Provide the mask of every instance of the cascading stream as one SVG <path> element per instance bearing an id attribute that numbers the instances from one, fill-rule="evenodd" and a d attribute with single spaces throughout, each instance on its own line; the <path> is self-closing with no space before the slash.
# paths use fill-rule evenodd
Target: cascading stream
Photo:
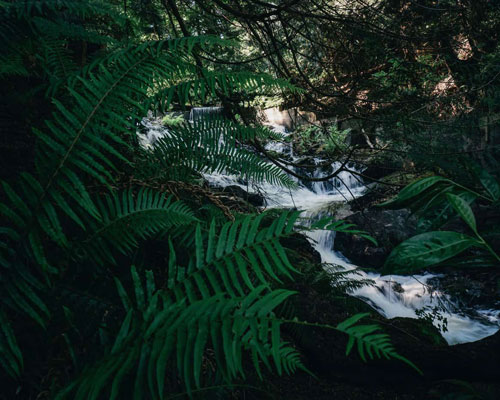
<path id="1" fill-rule="evenodd" d="M 446 341 L 451 345 L 460 343 L 473 342 L 494 334 L 499 330 L 500 320 L 500 312 L 493 310 L 471 310 L 470 315 L 456 311 L 456 307 L 446 294 L 431 289 L 427 282 L 436 277 L 436 275 L 425 273 L 421 275 L 405 276 L 393 275 L 384 276 L 374 273 L 368 273 L 359 269 L 339 252 L 333 250 L 335 232 L 323 231 L 308 232 L 308 236 L 321 257 L 323 263 L 332 264 L 339 266 L 348 271 L 357 271 L 351 275 L 351 279 L 373 281 L 373 285 L 367 285 L 355 290 L 350 294 L 363 300 L 388 319 L 396 317 L 418 318 L 417 311 L 426 308 L 430 309 L 439 306 L 446 310 L 440 311 L 441 316 L 447 319 L 447 331 L 441 332 Z M 328 212 L 319 208 L 304 211 L 303 216 L 311 221 L 326 216 Z M 441 321 L 436 320 L 434 325 L 438 325 Z"/>
<path id="2" fill-rule="evenodd" d="M 219 114 L 223 111 L 223 107 L 193 107 L 190 112 L 189 116 L 189 120 L 192 122 L 201 120 L 208 116 L 213 115 Z"/>
<path id="3" fill-rule="evenodd" d="M 357 271 L 351 275 L 353 279 L 362 280 L 371 279 L 374 285 L 366 285 L 354 291 L 350 294 L 363 300 L 387 318 L 401 317 L 418 318 L 417 310 L 434 307 L 440 305 L 445 307 L 446 311 L 441 311 L 441 316 L 447 319 L 447 331 L 442 333 L 448 344 L 455 344 L 475 341 L 496 333 L 500 327 L 500 310 L 468 310 L 467 314 L 459 311 L 446 294 L 431 290 L 427 282 L 436 275 L 425 273 L 421 275 L 409 276 L 392 275 L 388 276 L 364 272 L 350 262 L 340 253 L 333 250 L 335 232 L 325 231 L 315 231 L 308 234 L 309 239 L 321 256 L 323 264 L 336 264 L 345 270 Z M 296 179 L 297 187 L 291 190 L 266 183 L 243 182 L 240 177 L 223 174 L 205 174 L 205 178 L 212 186 L 223 187 L 235 185 L 251 192 L 258 192 L 265 196 L 268 208 L 293 208 L 304 210 L 302 217 L 311 221 L 331 214 L 329 208 L 333 205 L 361 195 L 366 188 L 349 172 L 343 171 L 336 177 L 326 182 L 302 182 Z M 149 132 L 140 138 L 142 145 L 146 147 L 152 146 L 157 138 L 168 134 L 168 130 L 153 120 L 149 119 L 142 122 Z M 283 154 L 295 162 L 300 160 L 294 155 L 292 141 L 271 142 L 265 146 L 267 150 Z M 334 163 L 329 170 L 317 168 L 312 172 L 300 168 L 300 174 L 316 178 L 325 176 L 340 167 L 340 163 Z M 191 121 L 208 114 L 220 112 L 220 108 L 214 107 L 192 109 Z M 273 125 L 272 129 L 286 136 L 290 134 L 283 126 Z M 315 165 L 320 165 L 323 160 L 311 158 Z M 439 321 L 433 321 L 437 326 Z"/>

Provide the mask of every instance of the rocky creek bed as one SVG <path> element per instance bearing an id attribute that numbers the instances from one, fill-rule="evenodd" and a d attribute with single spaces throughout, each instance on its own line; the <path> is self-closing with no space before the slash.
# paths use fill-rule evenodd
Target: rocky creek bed
<path id="1" fill-rule="evenodd" d="M 379 243 L 376 247 L 359 236 L 329 233 L 312 234 L 307 237 L 297 235 L 284 244 L 294 253 L 294 263 L 304 273 L 294 286 L 299 293 L 295 298 L 294 313 L 302 320 L 335 325 L 357 312 L 369 312 L 371 321 L 379 324 L 390 336 L 398 352 L 412 361 L 425 373 L 421 376 L 397 361 L 376 361 L 365 363 L 355 354 L 345 358 L 346 337 L 332 330 L 306 327 L 298 330 L 290 327 L 287 333 L 300 348 L 308 367 L 317 379 L 302 371 L 290 377 L 267 376 L 264 385 L 268 395 L 248 389 L 234 392 L 237 398 L 258 399 L 274 394 L 276 398 L 299 399 L 328 399 L 332 398 L 359 399 L 408 399 L 441 398 L 441 394 L 465 391 L 464 387 L 447 381 L 451 379 L 470 382 L 478 393 L 498 392 L 500 385 L 500 335 L 498 331 L 498 290 L 485 277 L 473 272 L 465 275 L 445 270 L 441 275 L 429 274 L 418 277 L 384 277 L 377 272 L 392 248 L 415 232 L 415 222 L 407 210 L 391 211 L 378 209 L 375 204 L 391 193 L 386 190 L 367 190 L 359 178 L 343 171 L 339 176 L 328 181 L 309 183 L 297 181 L 297 188 L 292 191 L 267 184 L 257 186 L 233 176 L 221 174 L 205 175 L 206 190 L 212 192 L 227 208 L 241 212 L 257 211 L 263 208 L 295 208 L 307 210 L 303 216 L 312 219 L 327 215 L 352 222 L 375 237 Z M 325 269 L 325 263 L 335 264 L 345 271 L 356 271 L 363 279 L 372 279 L 375 283 L 353 291 L 349 295 L 332 283 L 332 276 Z M 440 331 L 436 326 L 442 326 L 444 321 L 428 310 L 416 318 L 418 309 L 428 307 L 440 293 L 447 293 L 441 298 L 468 311 L 467 315 L 455 310 L 448 310 L 447 321 L 448 332 Z M 283 154 L 296 161 L 292 144 L 273 144 L 271 150 Z M 331 172 L 318 169 L 308 173 L 317 178 Z M 154 138 L 161 133 L 161 127 L 151 131 Z M 476 310 L 486 311 L 489 306 L 491 313 L 477 314 Z M 307 163 L 322 161 L 310 156 Z M 349 196 L 356 198 L 347 203 Z M 458 289 L 461 285 L 465 296 Z M 274 127 L 284 132 L 282 127 Z"/>

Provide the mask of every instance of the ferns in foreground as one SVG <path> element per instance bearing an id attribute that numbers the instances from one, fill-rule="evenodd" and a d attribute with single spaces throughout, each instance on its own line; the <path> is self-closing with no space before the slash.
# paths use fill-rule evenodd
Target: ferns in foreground
<path id="1" fill-rule="evenodd" d="M 215 96 L 238 89 L 253 90 L 264 84 L 291 90 L 289 83 L 243 73 L 233 74 L 197 69 L 191 58 L 193 49 L 226 44 L 218 38 L 191 38 L 126 45 L 114 42 L 107 53 L 78 69 L 63 50 L 72 24 L 52 24 L 38 19 L 40 26 L 50 27 L 50 34 L 43 38 L 47 47 L 40 56 L 50 82 L 54 112 L 43 127 L 33 130 L 37 140 L 35 170 L 21 174 L 15 184 L 4 182 L 0 212 L 6 225 L 0 228 L 0 367 L 16 383 L 29 368 L 35 382 L 44 380 L 47 365 L 39 366 L 29 352 L 32 341 L 45 336 L 32 325 L 36 324 L 63 344 L 74 366 L 70 373 L 51 378 L 51 394 L 59 393 L 59 398 L 96 399 L 103 394 L 116 399 L 132 387 L 131 397 L 138 398 L 147 390 L 156 398 L 163 398 L 167 390 L 179 390 L 179 379 L 188 392 L 203 386 L 207 369 L 202 366 L 211 356 L 216 361 L 215 379 L 229 383 L 244 375 L 243 353 L 248 353 L 254 370 L 262 377 L 264 368 L 287 374 L 305 368 L 296 350 L 281 337 L 280 305 L 294 293 L 281 287 L 296 274 L 279 239 L 291 235 L 299 213 L 283 212 L 267 226 L 262 226 L 267 214 L 249 216 L 222 224 L 200 220 L 191 207 L 159 191 L 129 185 L 122 191 L 118 177 L 136 172 L 134 163 L 142 154 L 136 147 L 136 125 L 150 110 L 167 109 L 173 101 L 180 105 L 199 96 Z M 187 172 L 246 170 L 248 177 L 288 185 L 292 182 L 282 173 L 241 148 L 246 142 L 272 135 L 268 130 L 240 126 L 221 120 L 180 127 L 150 155 L 159 168 L 170 162 L 169 169 L 180 168 L 178 179 L 185 179 Z M 51 20 L 77 8 L 83 17 L 90 2 L 32 0 L 21 3 L 2 3 L 1 12 L 26 22 L 43 15 Z M 128 266 L 148 259 L 149 245 L 157 256 L 150 271 L 132 268 L 130 280 Z M 367 349 L 395 358 L 385 341 L 371 341 Z M 72 36 L 99 41 L 101 37 L 75 28 Z M 3 74 L 18 67 L 15 53 Z M 21 333 L 25 329 L 30 332 L 29 340 Z M 341 229 L 340 225 L 330 224 L 330 229 Z M 3 28 L 0 35 L 11 39 Z M 369 343 L 361 334 L 360 343 Z M 92 11 L 105 12 L 90 5 Z"/>
<path id="2" fill-rule="evenodd" d="M 56 110 L 44 131 L 35 131 L 39 142 L 36 165 L 38 172 L 37 177 L 27 173 L 23 174 L 17 191 L 5 182 L 5 192 L 11 204 L 0 204 L 0 210 L 12 225 L 0 232 L 6 239 L 5 248 L 10 241 L 17 243 L 1 259 L 4 268 L 11 269 L 18 260 L 17 253 L 25 253 L 41 267 L 46 280 L 52 274 L 57 274 L 57 268 L 47 259 L 41 237 L 47 235 L 59 248 L 68 248 L 68 239 L 64 231 L 61 216 L 67 217 L 81 229 L 87 229 L 82 219 L 90 217 L 98 222 L 103 218 L 87 188 L 86 182 L 92 181 L 109 188 L 121 166 L 130 163 L 122 154 L 130 150 L 131 136 L 135 135 L 135 122 L 143 118 L 152 104 L 147 94 L 150 87 L 182 78 L 184 71 L 180 66 L 186 65 L 185 59 L 195 44 L 202 45 L 220 43 L 220 39 L 200 38 L 187 38 L 177 40 L 149 43 L 121 50 L 86 68 L 81 75 L 71 80 L 68 87 L 72 103 L 71 108 L 54 99 Z"/>
<path id="3" fill-rule="evenodd" d="M 283 289 L 274 289 L 274 282 L 278 282 L 294 273 L 279 239 L 292 234 L 299 212 L 284 212 L 267 227 L 260 226 L 265 214 L 256 217 L 248 216 L 239 221 L 226 223 L 218 230 L 213 222 L 205 233 L 199 223 L 195 229 L 194 257 L 189 259 L 187 266 L 177 263 L 175 246 L 169 241 L 169 259 L 163 288 L 158 288 L 153 271 L 145 271 L 145 279 L 132 267 L 132 296 L 118 279 L 116 283 L 125 312 L 125 317 L 103 358 L 93 367 L 83 371 L 79 378 L 60 394 L 59 398 L 96 399 L 104 393 L 112 399 L 119 398 L 124 388 L 122 382 L 127 375 L 135 378 L 130 389 L 138 400 L 146 390 L 154 398 L 164 399 L 167 383 L 180 377 L 188 393 L 214 381 L 230 384 L 237 378 L 244 376 L 245 353 L 260 378 L 263 379 L 263 369 L 290 374 L 299 369 L 307 371 L 296 350 L 281 338 L 281 324 L 291 323 L 335 329 L 349 336 L 347 354 L 355 343 L 362 359 L 380 357 L 400 359 L 418 370 L 412 363 L 396 353 L 386 334 L 381 334 L 377 325 L 355 325 L 366 313 L 353 317 L 335 327 L 285 319 L 280 316 L 280 307 L 294 292 Z M 206 358 L 217 365 L 215 376 L 205 376 L 208 372 L 202 367 Z"/>
<path id="4" fill-rule="evenodd" d="M 73 103 L 71 109 L 54 99 L 56 110 L 43 131 L 34 131 L 39 141 L 36 164 L 38 175 L 23 173 L 16 189 L 4 182 L 3 186 L 6 197 L 10 202 L 0 205 L 0 211 L 9 224 L 0 231 L 0 262 L 8 278 L 2 279 L 1 285 L 11 287 L 6 305 L 14 310 L 26 313 L 43 325 L 43 319 L 38 306 L 39 301 L 34 289 L 41 285 L 40 278 L 50 281 L 52 276 L 57 275 L 58 269 L 46 254 L 46 238 L 63 251 L 69 248 L 69 240 L 66 235 L 62 218 L 67 218 L 80 229 L 87 230 L 83 219 L 101 221 L 103 217 L 88 191 L 86 182 L 95 182 L 109 187 L 121 164 L 128 164 L 127 159 L 121 154 L 129 147 L 126 137 L 135 134 L 134 120 L 142 118 L 147 113 L 147 90 L 153 81 L 169 79 L 179 61 L 171 55 L 172 48 L 180 55 L 191 50 L 194 42 L 204 42 L 205 39 L 190 38 L 176 41 L 155 43 L 127 49 L 107 57 L 99 63 L 90 67 L 68 86 Z M 37 266 L 33 271 L 27 261 Z"/>
<path id="5" fill-rule="evenodd" d="M 283 212 L 268 226 L 261 226 L 266 214 L 246 217 L 218 228 L 214 221 L 205 229 L 200 222 L 188 230 L 195 239 L 176 250 L 173 241 L 177 234 L 170 235 L 167 267 L 157 277 L 165 283 L 160 287 L 156 284 L 155 272 L 146 271 L 145 285 L 136 269 L 132 268 L 132 281 L 133 296 L 128 294 L 121 281 L 115 278 L 118 291 L 126 313 L 116 329 L 108 325 L 107 330 L 115 331 L 113 342 L 104 340 L 97 351 L 103 358 L 81 371 L 78 378 L 60 394 L 60 398 L 95 399 L 102 393 L 106 393 L 112 398 L 116 398 L 128 387 L 124 380 L 126 376 L 134 376 L 134 398 L 138 398 L 146 390 L 156 398 L 162 398 L 169 382 L 180 376 L 188 392 L 203 385 L 202 360 L 212 353 L 217 367 L 217 380 L 229 383 L 244 374 L 242 353 L 247 352 L 258 375 L 262 377 L 262 368 L 271 369 L 271 364 L 278 373 L 291 373 L 298 369 L 305 369 L 297 352 L 281 339 L 280 326 L 284 323 L 306 323 L 281 319 L 278 308 L 293 292 L 272 287 L 286 279 L 290 279 L 295 272 L 279 239 L 291 235 L 300 212 Z M 404 359 L 395 352 L 386 335 L 375 334 L 376 325 L 355 327 L 353 319 L 333 328 L 345 333 L 358 343 L 358 350 L 363 359 L 365 354 Z M 130 193 L 108 199 L 109 208 L 123 210 L 121 217 L 127 218 L 126 207 L 129 214 L 163 204 L 165 211 L 170 205 L 171 217 L 166 211 L 164 220 L 167 224 L 175 217 L 177 209 L 167 201 L 152 201 L 146 190 L 135 202 Z M 179 250 L 192 256 L 180 263 L 176 258 Z M 11 351 L 9 357 L 15 356 L 16 352 Z M 173 365 L 176 372 L 171 376 Z M 72 354 L 80 354 L 73 349 Z"/>
<path id="6" fill-rule="evenodd" d="M 279 168 L 258 156 L 250 146 L 256 139 L 266 140 L 275 139 L 277 134 L 264 127 L 254 127 L 240 125 L 222 117 L 216 116 L 171 127 L 164 130 L 165 136 L 157 140 L 151 150 L 146 150 L 143 156 L 145 166 L 154 166 L 153 173 L 160 173 L 165 179 L 180 180 L 187 180 L 192 178 L 195 173 L 222 173 L 238 175 L 246 180 L 260 183 L 265 181 L 277 185 L 287 187 L 292 187 L 296 184 L 290 177 Z M 146 177 L 150 174 L 145 172 Z"/>
<path id="7" fill-rule="evenodd" d="M 269 291 L 262 285 L 243 297 L 228 298 L 222 293 L 206 297 L 202 300 L 189 302 L 170 301 L 167 291 L 150 291 L 154 284 L 151 271 L 147 274 L 147 290 L 143 290 L 138 274 L 133 270 L 136 304 L 131 306 L 132 302 L 123 289 L 121 290 L 126 310 L 126 316 L 111 348 L 102 361 L 84 373 L 77 381 L 61 394 L 59 398 L 97 399 L 101 392 L 108 393 L 110 399 L 121 398 L 122 381 L 126 375 L 136 376 L 133 388 L 134 398 L 140 399 L 146 391 L 154 398 L 164 398 L 166 383 L 174 368 L 183 381 L 189 393 L 194 387 L 200 388 L 203 381 L 203 358 L 213 357 L 217 364 L 217 372 L 230 382 L 237 376 L 243 375 L 242 352 L 250 352 L 254 367 L 259 371 L 263 362 L 268 368 L 271 358 L 279 372 L 284 369 L 289 373 L 303 367 L 296 351 L 289 348 L 280 338 L 280 322 L 270 320 L 273 310 L 293 293 L 285 290 Z M 215 352 L 210 356 L 206 355 L 208 350 Z"/>

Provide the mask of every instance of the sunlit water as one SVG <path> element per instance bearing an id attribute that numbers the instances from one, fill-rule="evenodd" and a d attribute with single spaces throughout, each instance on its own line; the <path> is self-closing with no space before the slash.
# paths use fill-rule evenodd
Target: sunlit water
<path id="1" fill-rule="evenodd" d="M 429 273 L 411 276 L 403 276 L 393 275 L 385 276 L 360 270 L 339 252 L 333 250 L 335 232 L 325 231 L 308 232 L 308 238 L 320 255 L 323 263 L 336 265 L 347 271 L 356 271 L 350 277 L 357 280 L 371 280 L 373 284 L 364 286 L 350 293 L 366 302 L 378 312 L 388 318 L 401 317 L 418 318 L 418 310 L 440 307 L 440 316 L 446 319 L 446 331 L 441 333 L 449 345 L 475 341 L 496 333 L 500 327 L 500 311 L 476 309 L 465 312 L 459 310 L 446 294 L 431 289 L 427 282 L 437 276 Z M 302 216 L 312 221 L 329 214 L 328 210 L 332 204 L 346 201 L 363 194 L 365 188 L 356 177 L 348 172 L 343 171 L 337 177 L 325 182 L 306 183 L 294 178 L 297 187 L 291 190 L 266 183 L 243 182 L 240 177 L 222 174 L 205 174 L 205 178 L 211 186 L 222 187 L 236 185 L 250 192 L 259 193 L 265 197 L 267 208 L 295 208 L 303 211 Z M 141 144 L 145 147 L 151 147 L 158 138 L 169 133 L 157 120 L 147 119 L 142 122 L 147 129 L 147 135 L 140 135 Z M 294 155 L 291 142 L 284 141 L 279 143 L 274 142 L 266 145 L 266 149 L 286 155 L 295 162 L 300 159 Z M 339 167 L 341 163 L 335 163 L 328 172 L 322 171 L 318 168 L 311 172 L 299 169 L 300 174 L 306 174 L 311 177 L 324 177 Z M 191 113 L 194 117 L 218 111 L 213 108 L 208 109 L 198 109 Z M 283 126 L 275 125 L 270 127 L 285 136 L 289 134 Z M 434 318 L 434 323 L 437 327 L 443 322 Z M 318 166 L 323 160 L 313 159 Z"/>

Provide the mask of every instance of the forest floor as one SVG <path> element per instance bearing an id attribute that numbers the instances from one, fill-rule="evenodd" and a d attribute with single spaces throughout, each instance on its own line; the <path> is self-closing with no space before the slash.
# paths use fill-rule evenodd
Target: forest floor
<path id="1" fill-rule="evenodd" d="M 322 269 L 320 256 L 303 236 L 297 235 L 282 243 L 293 251 L 291 260 L 294 265 L 303 266 L 303 275 L 292 287 L 299 292 L 293 304 L 295 314 L 301 320 L 323 324 L 336 325 L 350 316 L 361 312 L 370 314 L 365 323 L 376 323 L 389 334 L 397 352 L 417 365 L 422 370 L 423 376 L 399 360 L 376 360 L 362 361 L 355 348 L 349 356 L 345 355 L 347 338 L 338 332 L 323 328 L 285 326 L 285 332 L 303 355 L 305 364 L 312 374 L 300 371 L 290 376 L 265 375 L 263 384 L 256 376 L 247 377 L 246 382 L 263 390 L 241 389 L 233 392 L 233 397 L 239 399 L 339 399 L 353 400 L 384 399 L 493 399 L 500 399 L 500 333 L 476 342 L 450 346 L 445 341 L 438 330 L 428 321 L 420 319 L 400 318 L 386 319 L 361 300 L 347 295 L 332 286 Z"/>

